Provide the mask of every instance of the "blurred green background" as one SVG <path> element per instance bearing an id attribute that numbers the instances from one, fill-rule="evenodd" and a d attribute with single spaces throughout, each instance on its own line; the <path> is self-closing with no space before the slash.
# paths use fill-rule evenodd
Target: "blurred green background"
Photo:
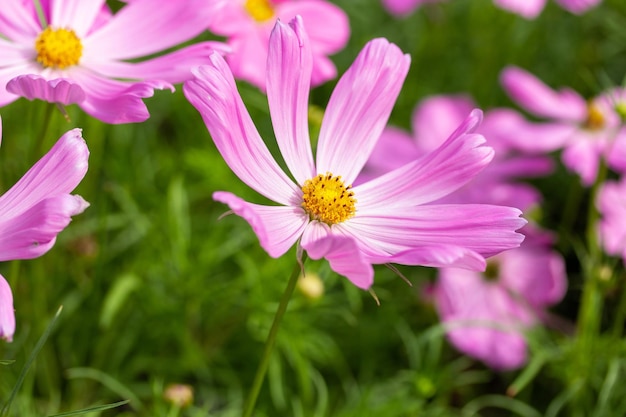
<path id="1" fill-rule="evenodd" d="M 18 328 L 13 343 L 0 343 L 0 359 L 14 362 L 0 366 L 0 405 L 9 397 L 23 366 L 60 305 L 64 309 L 14 399 L 9 416 L 44 416 L 127 399 L 130 403 L 92 416 L 237 416 L 259 360 L 264 341 L 286 281 L 296 261 L 294 248 L 280 259 L 271 259 L 261 248 L 247 223 L 234 215 L 217 220 L 227 209 L 210 198 L 215 190 L 228 190 L 258 203 L 263 200 L 235 177 L 217 152 L 200 117 L 178 89 L 175 93 L 159 92 L 146 101 L 152 117 L 143 124 L 108 126 L 83 114 L 77 107 L 68 107 L 71 123 L 55 110 L 49 127 L 42 124 L 49 105 L 22 99 L 0 110 L 4 126 L 0 157 L 0 189 L 7 190 L 67 129 L 80 126 L 91 151 L 89 172 L 77 190 L 92 206 L 60 234 L 57 245 L 41 259 L 2 263 L 0 270 L 13 287 Z M 599 339 L 591 355 L 562 333 L 540 329 L 531 338 L 532 357 L 529 367 L 515 372 L 497 373 L 455 351 L 445 339 L 433 307 L 419 297 L 424 287 L 436 276 L 433 269 L 399 267 L 414 285 L 410 287 L 386 267 L 377 267 L 374 289 L 382 305 L 330 271 L 325 262 L 307 262 L 306 270 L 323 281 L 324 294 L 316 298 L 298 290 L 288 309 L 255 416 L 542 416 L 623 416 L 626 412 L 624 345 L 621 326 Z M 514 64 L 530 70 L 552 87 L 569 86 L 590 97 L 608 86 L 622 84 L 626 71 L 626 1 L 609 0 L 582 16 L 571 15 L 550 1 L 538 19 L 529 21 L 495 7 L 490 0 L 455 0 L 429 5 L 398 21 L 386 13 L 377 0 L 336 0 L 349 16 L 353 33 L 346 49 L 333 57 L 341 75 L 369 39 L 384 36 L 412 55 L 412 68 L 389 122 L 409 129 L 411 111 L 422 98 L 434 94 L 469 92 L 483 109 L 511 104 L 498 84 L 498 74 L 505 65 Z M 543 210 L 543 225 L 554 228 L 566 202 L 566 190 L 578 187 L 576 178 L 562 171 L 538 184 L 550 197 Z M 575 322 L 579 300 L 581 270 L 572 246 L 559 242 L 569 263 L 570 293 L 556 311 L 565 322 Z M 259 130 L 272 148 L 274 141 L 265 96 L 255 88 L 240 82 L 240 92 Z M 179 409 L 163 398 L 169 384 L 188 384 L 194 391 L 193 405 Z M 623 283 L 619 281 L 606 291 L 606 324 L 609 328 Z M 323 110 L 336 80 L 312 90 L 311 104 Z M 578 229 L 564 231 L 569 237 Z"/>

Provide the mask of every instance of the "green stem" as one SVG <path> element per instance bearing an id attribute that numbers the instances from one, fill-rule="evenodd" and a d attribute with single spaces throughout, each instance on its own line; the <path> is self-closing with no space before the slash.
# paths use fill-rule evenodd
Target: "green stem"
<path id="1" fill-rule="evenodd" d="M 56 107 L 54 103 L 46 103 L 45 111 L 42 126 L 41 132 L 37 139 L 36 145 L 32 148 L 33 155 L 32 153 L 29 163 L 33 163 L 40 158 L 43 154 L 47 136 L 50 129 L 51 124 L 52 120 L 52 114 Z"/>
<path id="2" fill-rule="evenodd" d="M 294 291 L 304 263 L 307 255 L 303 254 L 302 259 L 294 268 L 288 281 L 287 286 L 282 296 L 266 341 L 260 364 L 259 363 L 251 389 L 244 405 L 242 417 L 250 417 L 252 414 L 269 365 L 269 361 L 275 344 L 279 327 L 292 295 Z"/>

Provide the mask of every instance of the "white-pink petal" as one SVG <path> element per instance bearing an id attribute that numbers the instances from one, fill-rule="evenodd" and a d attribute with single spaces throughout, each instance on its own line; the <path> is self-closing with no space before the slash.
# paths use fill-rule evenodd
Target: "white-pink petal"
<path id="1" fill-rule="evenodd" d="M 305 230 L 301 240 L 301 246 L 313 260 L 317 260 L 323 258 L 327 260 L 332 270 L 341 275 L 347 278 L 356 286 L 363 289 L 367 289 L 372 285 L 374 273 L 371 263 L 364 255 L 361 251 L 357 243 L 353 238 L 339 234 L 333 232 L 329 226 L 323 223 L 314 221 L 309 223 Z"/>
<path id="2" fill-rule="evenodd" d="M 297 182 L 301 184 L 316 175 L 310 142 L 308 126 L 308 103 L 312 65 L 312 56 L 308 39 L 301 20 L 298 16 L 288 26 L 278 21 L 270 38 L 267 62 L 267 93 L 272 123 L 279 148 L 287 166 Z"/>
<path id="3" fill-rule="evenodd" d="M 409 69 L 410 57 L 406 55 L 395 45 L 390 43 L 385 39 L 379 38 L 368 42 L 351 66 L 341 78 L 333 91 L 324 116 L 320 132 L 317 153 L 317 173 L 329 172 L 335 175 L 341 175 L 346 183 L 351 184 L 356 178 L 372 151 L 384 128 Z"/>
<path id="4" fill-rule="evenodd" d="M 541 12 L 545 6 L 546 0 L 494 0 L 494 3 L 498 6 L 509 11 L 517 14 L 527 19 L 533 19 L 537 17 Z"/>
<path id="5" fill-rule="evenodd" d="M 287 206 L 299 206 L 301 191 L 289 178 L 276 162 L 261 138 L 238 92 L 231 72 L 223 58 L 214 52 L 211 56 L 212 65 L 199 67 L 193 71 L 194 78 L 184 83 L 183 89 L 186 97 L 201 114 L 215 144 L 228 165 L 241 180 L 261 194 L 274 201 Z"/>
<path id="6" fill-rule="evenodd" d="M 227 204 L 232 211 L 243 218 L 248 222 L 259 239 L 260 244 L 270 256 L 276 258 L 282 256 L 297 240 L 302 234 L 308 222 L 308 216 L 301 207 L 279 206 L 268 206 L 249 203 L 228 192 L 215 192 L 213 196 L 214 200 Z"/>

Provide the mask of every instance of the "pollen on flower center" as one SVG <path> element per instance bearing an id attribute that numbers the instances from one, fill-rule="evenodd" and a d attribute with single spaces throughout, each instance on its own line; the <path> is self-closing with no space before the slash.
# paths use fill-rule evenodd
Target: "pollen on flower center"
<path id="1" fill-rule="evenodd" d="M 63 69 L 78 64 L 81 57 L 83 47 L 80 40 L 73 30 L 63 29 L 64 28 L 54 29 L 47 27 L 44 31 L 40 33 L 35 42 L 35 49 L 37 53 L 37 61 L 45 67 L 50 67 L 59 69 Z"/>
<path id="2" fill-rule="evenodd" d="M 584 127 L 591 130 L 597 130 L 603 128 L 605 125 L 605 118 L 602 112 L 595 103 L 589 103 L 588 108 L 588 112 L 587 117 L 584 123 Z"/>
<path id="3" fill-rule="evenodd" d="M 356 199 L 350 185 L 346 186 L 340 176 L 334 176 L 329 173 L 324 174 L 320 174 L 313 178 L 306 181 L 302 187 L 303 195 L 302 207 L 305 209 L 312 219 L 318 220 L 326 223 L 330 225 L 342 222 L 350 218 L 355 214 L 356 208 Z"/>
<path id="4" fill-rule="evenodd" d="M 248 13 L 258 22 L 262 22 L 266 21 L 270 19 L 274 16 L 274 9 L 271 3 L 271 0 L 246 0 L 245 4 L 245 8 Z"/>

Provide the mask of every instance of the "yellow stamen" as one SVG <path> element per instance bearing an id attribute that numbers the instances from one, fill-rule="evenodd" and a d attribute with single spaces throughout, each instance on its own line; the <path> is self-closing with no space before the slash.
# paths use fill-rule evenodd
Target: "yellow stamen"
<path id="1" fill-rule="evenodd" d="M 82 54 L 82 45 L 80 40 L 73 30 L 63 29 L 54 29 L 47 27 L 37 38 L 35 42 L 35 49 L 37 52 L 37 61 L 45 67 L 50 67 L 59 69 L 63 69 L 78 64 Z"/>
<path id="2" fill-rule="evenodd" d="M 588 111 L 587 118 L 584 123 L 584 127 L 590 130 L 597 130 L 602 129 L 605 125 L 605 118 L 602 112 L 595 103 L 591 102 L 588 105 Z"/>
<path id="3" fill-rule="evenodd" d="M 306 181 L 302 187 L 303 195 L 302 207 L 305 209 L 312 219 L 318 220 L 326 223 L 330 225 L 342 222 L 350 218 L 355 214 L 356 208 L 356 201 L 350 185 L 346 186 L 340 176 L 334 176 L 329 173 L 318 175 L 312 179 Z"/>
<path id="4" fill-rule="evenodd" d="M 262 22 L 266 21 L 270 19 L 275 15 L 273 7 L 270 0 L 246 0 L 245 7 L 246 11 L 258 22 Z"/>

